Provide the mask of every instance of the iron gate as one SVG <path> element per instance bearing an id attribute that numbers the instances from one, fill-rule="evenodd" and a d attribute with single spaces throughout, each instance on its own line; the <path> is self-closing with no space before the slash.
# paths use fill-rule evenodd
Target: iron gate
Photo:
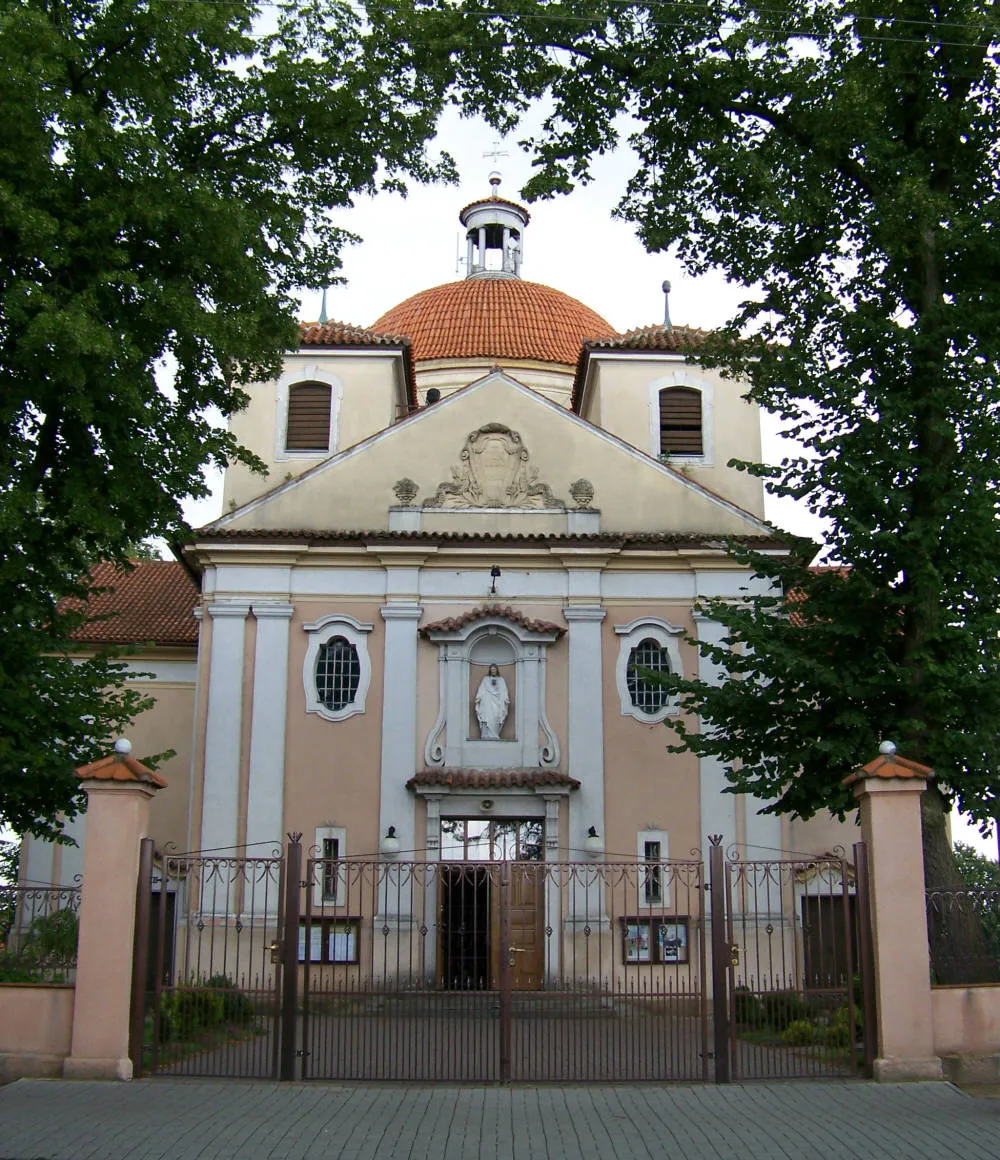
<path id="1" fill-rule="evenodd" d="M 195 854 L 167 855 L 154 862 L 153 841 L 145 838 L 141 847 L 133 979 L 133 1010 L 130 1051 L 135 1073 L 231 1077 L 278 1077 L 281 1024 L 279 1001 L 282 990 L 282 964 L 279 952 L 284 926 L 285 859 L 279 855 L 267 858 L 219 858 Z"/>
<path id="2" fill-rule="evenodd" d="M 703 877 L 701 861 L 649 863 L 479 862 L 403 862 L 309 859 L 298 944 L 301 973 L 301 1078 L 491 1081 L 699 1080 L 709 1077 Z"/>
<path id="3" fill-rule="evenodd" d="M 758 861 L 726 857 L 717 843 L 711 849 L 707 882 L 702 860 L 556 862 L 539 860 L 462 862 L 308 858 L 294 839 L 283 856 L 253 859 L 173 855 L 154 865 L 151 841 L 144 843 L 138 896 L 132 1042 L 135 1072 L 300 1079 L 480 1082 L 683 1081 L 869 1075 L 874 1045 L 863 845 L 855 848 L 855 866 L 838 856 Z"/>

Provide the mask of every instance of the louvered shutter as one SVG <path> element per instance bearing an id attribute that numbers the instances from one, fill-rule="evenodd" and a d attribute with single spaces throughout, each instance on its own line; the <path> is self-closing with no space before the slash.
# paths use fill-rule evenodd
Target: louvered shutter
<path id="1" fill-rule="evenodd" d="M 320 383 L 301 383 L 292 386 L 289 395 L 286 441 L 286 451 L 329 451 L 330 431 L 331 386 Z"/>
<path id="2" fill-rule="evenodd" d="M 660 454 L 696 456 L 703 454 L 702 414 L 701 409 L 701 393 L 694 389 L 683 387 L 671 387 L 659 392 L 660 418 Z"/>

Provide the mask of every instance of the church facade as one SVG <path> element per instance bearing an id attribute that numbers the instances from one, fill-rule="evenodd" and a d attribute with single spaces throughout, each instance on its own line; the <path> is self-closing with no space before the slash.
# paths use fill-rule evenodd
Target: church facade
<path id="1" fill-rule="evenodd" d="M 162 849 L 248 856 L 269 854 L 292 831 L 332 863 L 389 857 L 415 862 L 525 860 L 659 863 L 704 849 L 711 833 L 753 858 L 826 851 L 853 839 L 830 821 L 794 822 L 759 813 L 762 803 L 730 793 L 719 763 L 667 751 L 673 702 L 642 673 L 669 670 L 717 678 L 689 640 L 720 639 L 722 628 L 698 611 L 705 597 L 742 598 L 756 582 L 725 553 L 724 540 L 741 539 L 769 552 L 786 550 L 765 520 L 761 482 L 728 466 L 729 460 L 760 458 L 760 420 L 738 384 L 689 361 L 702 333 L 665 324 L 618 333 L 590 308 L 558 291 L 520 278 L 528 212 L 495 191 L 460 214 L 467 239 L 467 277 L 414 295 L 365 329 L 338 323 L 307 324 L 277 381 L 257 384 L 232 430 L 269 467 L 266 479 L 233 466 L 225 479 L 222 516 L 196 533 L 178 562 L 146 562 L 126 576 L 99 575 L 112 589 L 94 610 L 110 616 L 85 628 L 80 647 L 110 642 L 137 646 L 130 665 L 157 703 L 132 729 L 134 754 L 176 750 L 161 770 L 169 785 L 154 804 L 154 836 Z M 30 842 L 23 862 L 26 881 L 70 881 L 79 868 L 79 851 Z M 537 913 L 550 929 L 561 905 L 550 899 Z M 647 881 L 637 909 L 660 902 Z M 69 829 L 84 841 L 85 817 Z"/>

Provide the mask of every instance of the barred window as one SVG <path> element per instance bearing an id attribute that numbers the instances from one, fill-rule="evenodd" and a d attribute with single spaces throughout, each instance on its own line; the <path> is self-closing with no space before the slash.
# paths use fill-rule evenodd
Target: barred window
<path id="1" fill-rule="evenodd" d="M 648 840 L 643 842 L 643 861 L 648 864 L 643 875 L 643 893 L 644 901 L 648 903 L 661 902 L 662 898 L 661 859 L 661 841 Z"/>
<path id="2" fill-rule="evenodd" d="M 322 855 L 323 859 L 322 872 L 322 897 L 324 901 L 337 901 L 338 892 L 339 868 L 340 840 L 334 837 L 327 837 L 322 839 Z"/>
<path id="3" fill-rule="evenodd" d="M 316 690 L 319 701 L 328 709 L 335 712 L 343 709 L 354 702 L 360 682 L 360 664 L 357 648 L 344 637 L 336 635 L 319 647 L 316 665 Z"/>
<path id="4" fill-rule="evenodd" d="M 704 452 L 702 424 L 702 397 L 700 391 L 686 387 L 671 387 L 659 391 L 660 423 L 660 455 L 702 456 Z"/>
<path id="5" fill-rule="evenodd" d="M 646 670 L 653 673 L 670 673 L 668 651 L 652 638 L 646 637 L 630 652 L 627 673 L 627 686 L 632 705 L 646 713 L 655 713 L 668 704 L 669 694 L 665 688 L 642 675 L 639 670 Z"/>
<path id="6" fill-rule="evenodd" d="M 331 387 L 325 383 L 310 382 L 293 385 L 289 392 L 286 438 L 286 451 L 328 451 L 330 444 Z"/>

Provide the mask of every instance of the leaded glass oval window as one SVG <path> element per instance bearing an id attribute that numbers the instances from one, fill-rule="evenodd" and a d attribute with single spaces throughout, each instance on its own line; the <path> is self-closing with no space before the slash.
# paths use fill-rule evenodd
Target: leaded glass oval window
<path id="1" fill-rule="evenodd" d="M 343 709 L 354 702 L 360 681 L 360 664 L 357 648 L 343 636 L 335 636 L 319 647 L 316 665 L 316 685 L 317 697 L 326 708 L 335 712 Z"/>
<path id="2" fill-rule="evenodd" d="M 664 708 L 668 703 L 670 695 L 667 689 L 651 680 L 639 670 L 644 670 L 649 673 L 670 673 L 670 667 L 667 649 L 663 647 L 653 638 L 644 638 L 630 653 L 627 671 L 627 685 L 632 704 L 644 713 L 653 714 Z"/>

